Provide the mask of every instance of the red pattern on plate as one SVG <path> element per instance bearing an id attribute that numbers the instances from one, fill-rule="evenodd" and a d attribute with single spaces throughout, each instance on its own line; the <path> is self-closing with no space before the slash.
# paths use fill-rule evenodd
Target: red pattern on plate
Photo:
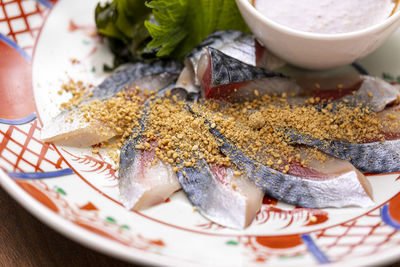
<path id="1" fill-rule="evenodd" d="M 88 202 L 88 203 L 84 205 L 79 207 L 81 210 L 98 210 L 98 209 L 92 202 Z"/>
<path id="2" fill-rule="evenodd" d="M 57 206 L 52 200 L 52 199 L 45 194 L 43 193 L 34 186 L 29 183 L 22 181 L 16 180 L 16 183 L 31 196 L 48 208 L 54 212 L 58 214 L 59 210 Z"/>
<path id="3" fill-rule="evenodd" d="M 261 225 L 266 224 L 271 220 L 280 220 L 283 226 L 279 229 L 284 229 L 293 226 L 309 226 L 314 225 L 321 224 L 325 222 L 329 219 L 328 213 L 322 210 L 316 209 L 312 209 L 296 207 L 290 210 L 286 210 L 282 209 L 276 207 L 278 201 L 272 198 L 265 196 L 263 200 L 263 204 L 260 210 L 257 214 L 253 222 L 255 224 Z M 211 222 L 206 223 L 202 224 L 195 225 L 195 226 L 205 230 L 212 230 L 216 231 L 227 228 Z"/>
<path id="4" fill-rule="evenodd" d="M 221 229 L 225 229 L 226 227 L 220 225 L 210 221 L 210 222 L 205 223 L 196 225 L 195 226 L 205 230 L 216 230 L 216 231 Z"/>
<path id="5" fill-rule="evenodd" d="M 68 31 L 71 32 L 77 31 L 81 31 L 87 36 L 93 38 L 98 38 L 97 31 L 96 27 L 93 25 L 79 25 L 72 20 L 70 20 L 69 25 Z"/>
<path id="6" fill-rule="evenodd" d="M 396 222 L 400 224 L 400 194 L 398 195 L 390 201 L 389 206 L 389 213 L 392 219 L 396 221 Z"/>
<path id="7" fill-rule="evenodd" d="M 328 213 L 322 210 L 318 209 L 313 209 L 296 207 L 290 210 L 286 210 L 277 208 L 278 201 L 272 198 L 266 196 L 263 200 L 263 204 L 255 219 L 255 223 L 259 224 L 263 224 L 267 223 L 270 219 L 277 219 L 282 220 L 282 223 L 285 223 L 281 229 L 287 228 L 293 225 L 304 226 L 309 226 L 323 223 L 328 220 Z"/>
<path id="8" fill-rule="evenodd" d="M 373 210 L 364 216 L 352 221 L 344 223 L 336 227 L 324 229 L 315 233 L 316 241 L 320 248 L 328 257 L 331 261 L 339 261 L 356 257 L 369 256 L 381 252 L 386 249 L 395 247 L 395 244 L 400 245 L 400 233 L 395 229 L 385 224 L 382 220 L 380 214 L 380 209 Z M 390 247 L 385 246 L 385 244 L 390 242 L 391 243 Z"/>
<path id="9" fill-rule="evenodd" d="M 307 249 L 303 243 L 300 235 L 288 235 L 286 236 L 273 236 L 267 237 L 263 236 L 247 237 L 240 237 L 239 241 L 246 249 L 247 254 L 253 261 L 258 262 L 265 262 L 269 261 L 273 257 L 290 257 L 288 258 L 299 256 L 307 253 Z"/>
<path id="10" fill-rule="evenodd" d="M 37 120 L 32 123 L 16 126 L 0 125 L 0 166 L 7 171 L 18 172 L 40 172 L 56 170 L 62 168 L 63 160 L 54 149 L 51 145 L 41 142 L 38 137 L 39 131 Z M 35 105 L 32 90 L 31 71 L 31 66 L 22 55 L 8 45 L 0 41 L 0 49 L 1 53 L 0 62 L 0 118 L 7 119 L 15 119 L 25 117 L 35 112 Z M 0 0 L 0 27 L 7 30 L 2 32 L 21 47 L 28 53 L 36 41 L 39 30 L 42 26 L 45 17 L 49 10 L 36 1 L 32 0 L 16 0 L 6 1 Z M 23 25 L 22 29 L 17 29 L 20 28 L 21 22 Z M 12 14 L 8 13 L 11 9 Z M 32 27 L 31 23 L 35 23 Z"/>
<path id="11" fill-rule="evenodd" d="M 61 215 L 66 219 L 87 230 L 101 236 L 115 241 L 126 246 L 146 251 L 156 247 L 157 248 L 163 247 L 166 245 L 162 239 L 151 239 L 143 237 L 141 234 L 132 235 L 124 225 L 119 225 L 114 219 L 104 219 L 100 213 L 98 208 L 91 203 L 89 204 L 90 208 L 79 208 L 78 205 L 73 205 L 64 199 L 60 193 L 55 190 L 49 188 L 47 184 L 40 180 L 28 181 L 16 180 L 17 184 L 29 194 L 51 210 Z"/>
<path id="12" fill-rule="evenodd" d="M 0 26 L 9 30 L 1 33 L 7 36 L 16 43 L 29 54 L 31 53 L 39 31 L 43 23 L 45 17 L 48 13 L 48 9 L 41 5 L 38 1 L 30 0 L 14 0 L 8 1 L 0 0 L 0 13 L 4 13 L 0 21 Z M 16 15 L 10 15 L 8 11 L 12 9 L 16 11 Z M 20 26 L 14 26 L 18 24 Z"/>
<path id="13" fill-rule="evenodd" d="M 14 49 L 0 40 L 0 49 L 1 53 L 0 60 L 0 118 L 7 119 L 15 119 L 22 118 L 34 113 L 35 109 L 34 98 L 33 99 L 31 76 L 31 66 L 29 62 L 27 62 L 25 58 Z"/>
<path id="14" fill-rule="evenodd" d="M 303 243 L 300 235 L 288 235 L 290 236 L 279 237 L 281 236 L 262 237 L 264 236 L 255 237 L 255 241 L 261 245 L 265 247 L 273 248 L 278 249 L 283 249 L 295 247 L 300 245 Z"/>
<path id="15" fill-rule="evenodd" d="M 34 122 L 21 126 L 16 126 L 0 127 L 0 166 L 7 171 L 18 172 L 40 172 L 57 170 L 62 168 L 63 160 L 50 144 L 41 142 L 37 136 L 39 133 L 40 129 L 37 125 L 39 121 L 35 120 Z"/>
<path id="16" fill-rule="evenodd" d="M 62 149 L 63 151 L 71 156 L 72 156 L 72 160 L 79 163 L 80 164 L 85 165 L 89 165 L 91 169 L 89 170 L 84 171 L 86 172 L 103 173 L 105 173 L 106 177 L 112 180 L 117 180 L 116 171 L 116 170 L 111 164 L 107 162 L 102 158 L 100 154 L 99 155 L 100 159 L 94 157 L 89 155 L 85 155 L 79 156 L 73 154 L 64 149 Z"/>

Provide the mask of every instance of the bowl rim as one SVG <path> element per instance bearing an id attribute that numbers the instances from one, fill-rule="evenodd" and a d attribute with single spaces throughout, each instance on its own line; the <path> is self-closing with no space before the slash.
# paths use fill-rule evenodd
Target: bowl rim
<path id="1" fill-rule="evenodd" d="M 250 0 L 236 0 L 237 3 L 241 3 L 252 15 L 264 24 L 276 30 L 284 33 L 290 35 L 294 36 L 308 39 L 321 40 L 342 40 L 355 38 L 374 33 L 384 30 L 388 26 L 389 26 L 397 21 L 400 21 L 400 6 L 397 10 L 393 15 L 383 21 L 360 30 L 350 32 L 333 34 L 308 32 L 294 29 L 274 21 L 261 14 L 250 2 Z"/>

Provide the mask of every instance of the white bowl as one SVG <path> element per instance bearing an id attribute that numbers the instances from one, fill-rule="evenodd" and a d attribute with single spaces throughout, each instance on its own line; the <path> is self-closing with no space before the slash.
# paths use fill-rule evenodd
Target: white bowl
<path id="1" fill-rule="evenodd" d="M 385 40 L 396 30 L 400 23 L 400 11 L 380 23 L 358 31 L 348 33 L 334 34 L 324 34 L 305 32 L 290 28 L 265 17 L 247 0 L 236 0 L 237 4 L 244 19 L 254 34 L 267 48 L 287 62 L 300 67 L 312 69 L 325 69 L 345 65 L 353 62 L 369 54 L 382 45 Z"/>

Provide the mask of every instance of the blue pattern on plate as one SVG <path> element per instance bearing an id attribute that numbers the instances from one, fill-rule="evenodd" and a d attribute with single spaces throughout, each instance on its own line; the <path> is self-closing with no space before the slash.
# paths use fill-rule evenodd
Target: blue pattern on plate
<path id="1" fill-rule="evenodd" d="M 31 114 L 26 117 L 18 119 L 4 119 L 0 118 L 0 123 L 4 124 L 15 125 L 20 125 L 28 123 L 36 119 L 37 117 L 35 113 Z"/>
<path id="2" fill-rule="evenodd" d="M 400 223 L 394 220 L 391 216 L 389 212 L 389 204 L 385 204 L 381 209 L 381 217 L 384 222 L 388 225 L 400 231 Z"/>
<path id="3" fill-rule="evenodd" d="M 25 173 L 15 172 L 8 172 L 8 175 L 13 178 L 26 179 L 37 179 L 50 178 L 54 178 L 67 175 L 74 174 L 74 172 L 72 169 L 68 168 L 60 170 L 57 171 L 43 172 L 36 172 L 28 173 L 30 172 Z"/>
<path id="4" fill-rule="evenodd" d="M 308 249 L 311 253 L 317 260 L 318 262 L 323 264 L 330 263 L 329 259 L 325 256 L 325 255 L 318 247 L 313 240 L 309 234 L 303 234 L 301 237 L 303 241 L 306 245 Z"/>
<path id="5" fill-rule="evenodd" d="M 50 8 L 54 5 L 52 3 L 46 0 L 35 0 L 45 6 L 46 8 Z"/>

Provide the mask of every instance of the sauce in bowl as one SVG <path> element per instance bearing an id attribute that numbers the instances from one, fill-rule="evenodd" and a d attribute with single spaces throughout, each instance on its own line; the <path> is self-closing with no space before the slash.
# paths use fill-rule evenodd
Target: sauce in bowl
<path id="1" fill-rule="evenodd" d="M 360 30 L 376 24 L 385 20 L 398 10 L 399 0 L 253 0 L 254 7 L 266 17 L 278 23 L 297 30 L 316 33 L 331 34 L 346 33 Z"/>

